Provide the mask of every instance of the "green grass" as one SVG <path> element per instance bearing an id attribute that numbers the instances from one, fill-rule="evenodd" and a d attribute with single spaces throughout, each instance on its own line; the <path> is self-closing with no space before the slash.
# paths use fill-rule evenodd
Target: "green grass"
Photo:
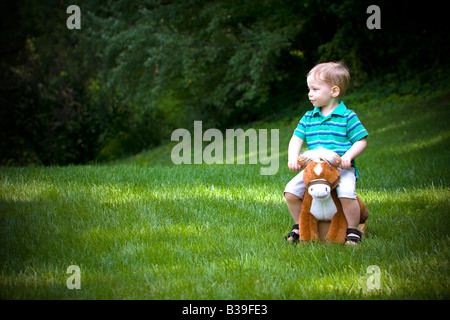
<path id="1" fill-rule="evenodd" d="M 0 298 L 16 299 L 450 299 L 449 260 L 450 256 L 449 187 L 449 94 L 441 91 L 429 97 L 389 96 L 367 102 L 356 96 L 348 97 L 370 134 L 368 147 L 358 160 L 361 176 L 357 189 L 370 210 L 367 236 L 361 246 L 353 247 L 315 243 L 300 245 L 288 245 L 283 238 L 293 224 L 282 196 L 283 188 L 293 174 L 287 170 L 287 144 L 301 113 L 269 123 L 255 123 L 253 128 L 278 128 L 280 132 L 280 171 L 274 176 L 261 176 L 259 165 L 172 165 L 170 159 L 172 143 L 116 164 L 102 165 L 56 167 L 0 168 L 0 263 Z M 70 290 L 66 287 L 67 269 L 71 264 L 81 267 L 81 290 Z M 367 285 L 370 275 L 366 269 L 373 264 L 380 268 L 380 289 L 371 291 Z"/>

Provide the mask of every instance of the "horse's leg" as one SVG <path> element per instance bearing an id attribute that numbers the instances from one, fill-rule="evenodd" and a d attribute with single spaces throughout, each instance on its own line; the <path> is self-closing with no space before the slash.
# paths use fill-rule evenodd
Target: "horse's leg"
<path id="1" fill-rule="evenodd" d="M 347 226 L 347 221 L 343 212 L 342 206 L 337 196 L 336 192 L 332 192 L 333 200 L 337 208 L 337 213 L 333 216 L 330 227 L 329 231 L 326 237 L 329 240 L 333 242 L 342 244 L 345 242 Z"/>
<path id="2" fill-rule="evenodd" d="M 300 240 L 303 241 L 318 240 L 318 229 L 317 220 L 310 212 L 312 201 L 312 197 L 306 191 L 303 201 L 302 205 L 302 209 L 300 213 L 299 223 L 300 229 Z"/>

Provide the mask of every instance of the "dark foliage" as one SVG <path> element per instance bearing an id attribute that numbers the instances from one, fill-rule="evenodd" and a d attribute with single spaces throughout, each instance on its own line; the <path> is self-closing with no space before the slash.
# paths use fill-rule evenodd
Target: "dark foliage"
<path id="1" fill-rule="evenodd" d="M 269 117 L 287 108 L 294 108 L 306 93 L 304 79 L 307 72 L 315 63 L 332 60 L 343 60 L 351 69 L 353 90 L 370 80 L 391 73 L 405 79 L 435 70 L 436 74 L 447 72 L 449 43 L 445 25 L 445 9 L 442 2 L 417 6 L 408 1 L 340 1 L 322 0 L 282 1 L 260 0 L 238 1 L 221 0 L 215 1 L 129 1 L 121 0 L 101 2 L 88 0 L 80 2 L 82 30 L 69 30 L 66 26 L 66 9 L 71 3 L 57 0 L 45 1 L 20 0 L 1 2 L 0 73 L 0 137 L 2 165 L 60 165 L 110 160 L 157 145 L 169 139 L 171 131 L 179 127 L 191 127 L 194 120 L 203 120 L 206 126 L 225 128 Z M 366 27 L 367 7 L 375 3 L 381 8 L 381 30 L 371 30 Z"/>

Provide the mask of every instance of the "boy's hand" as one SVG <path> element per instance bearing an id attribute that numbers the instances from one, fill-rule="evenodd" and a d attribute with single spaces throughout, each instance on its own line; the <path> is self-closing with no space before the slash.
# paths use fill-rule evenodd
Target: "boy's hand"
<path id="1" fill-rule="evenodd" d="M 341 163 L 340 167 L 343 169 L 347 169 L 351 167 L 351 161 L 363 152 L 366 147 L 367 143 L 367 139 L 366 138 L 362 138 L 362 139 L 354 143 L 352 147 L 341 157 Z"/>
<path id="2" fill-rule="evenodd" d="M 341 169 L 347 169 L 351 167 L 351 161 L 352 161 L 351 157 L 347 156 L 344 154 L 341 158 L 341 163 L 340 165 Z"/>
<path id="3" fill-rule="evenodd" d="M 297 161 L 295 162 L 288 162 L 288 166 L 290 171 L 294 171 L 297 172 L 301 171 L 302 168 L 301 167 L 298 163 Z"/>

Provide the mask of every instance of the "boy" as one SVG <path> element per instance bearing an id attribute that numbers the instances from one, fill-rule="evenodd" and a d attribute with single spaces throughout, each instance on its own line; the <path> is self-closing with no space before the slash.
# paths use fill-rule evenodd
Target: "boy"
<path id="1" fill-rule="evenodd" d="M 309 149 L 315 149 L 321 147 L 332 150 L 341 156 L 341 164 L 339 169 L 341 178 L 337 191 L 348 225 L 346 244 L 358 244 L 361 239 L 361 233 L 357 229 L 360 217 L 360 209 L 357 201 L 355 188 L 358 175 L 354 159 L 363 152 L 367 144 L 366 138 L 368 134 L 356 115 L 352 110 L 347 109 L 340 99 L 345 93 L 350 83 L 350 74 L 346 67 L 340 62 L 329 62 L 316 65 L 307 75 L 307 82 L 309 90 L 308 97 L 314 107 L 313 111 L 308 111 L 300 121 L 289 143 L 288 156 L 288 166 L 290 170 L 297 172 L 301 170 L 297 158 L 305 140 Z M 295 222 L 291 232 L 285 238 L 289 241 L 297 241 L 299 237 L 299 218 L 302 201 L 306 188 L 303 182 L 303 172 L 299 172 L 286 186 L 284 193 L 288 208 Z"/>

